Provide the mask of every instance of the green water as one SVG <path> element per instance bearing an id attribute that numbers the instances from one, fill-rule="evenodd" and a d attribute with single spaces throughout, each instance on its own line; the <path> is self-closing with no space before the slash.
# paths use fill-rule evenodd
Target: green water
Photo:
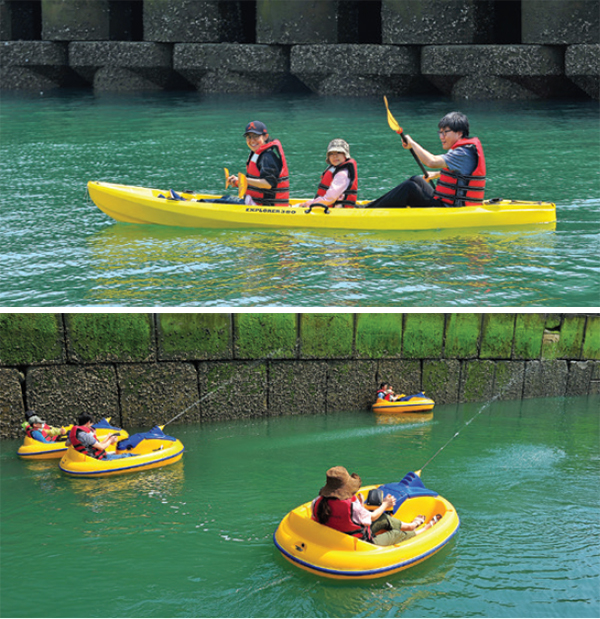
<path id="1" fill-rule="evenodd" d="M 558 220 L 556 231 L 522 230 L 468 230 L 409 233 L 211 230 L 172 229 L 114 223 L 88 200 L 85 187 L 88 179 L 146 186 L 220 192 L 223 187 L 223 167 L 243 171 L 248 151 L 241 133 L 249 120 L 262 119 L 285 147 L 291 174 L 291 193 L 295 198 L 312 196 L 323 168 L 326 145 L 333 137 L 345 137 L 359 166 L 359 198 L 375 198 L 420 170 L 388 126 L 381 98 L 350 99 L 285 96 L 262 98 L 171 93 L 117 96 L 80 92 L 29 96 L 4 92 L 0 109 L 2 184 L 0 203 L 0 307 L 116 306 L 291 307 L 324 306 L 482 306 L 591 307 L 599 305 L 600 130 L 597 101 L 529 102 L 453 102 L 442 98 L 389 100 L 394 114 L 404 129 L 435 154 L 441 152 L 436 130 L 440 116 L 457 107 L 470 116 L 472 134 L 480 136 L 486 148 L 488 167 L 488 197 L 555 201 Z"/>
<path id="2" fill-rule="evenodd" d="M 13 617 L 377 617 L 598 617 L 600 612 L 600 491 L 598 396 L 438 406 L 431 421 L 379 424 L 370 412 L 281 417 L 201 425 L 172 425 L 167 428 L 187 447 L 182 461 L 170 467 L 121 478 L 90 480 L 63 477 L 55 462 L 27 462 L 16 459 L 17 440 L 1 442 L 1 615 Z M 334 581 L 306 573 L 285 561 L 273 545 L 272 535 L 283 515 L 299 504 L 312 498 L 325 481 L 325 469 L 340 464 L 361 474 L 364 484 L 392 481 L 422 466 L 458 431 L 458 435 L 423 469 L 423 481 L 453 503 L 462 519 L 460 531 L 445 549 L 418 566 L 384 579 L 354 583 Z"/>

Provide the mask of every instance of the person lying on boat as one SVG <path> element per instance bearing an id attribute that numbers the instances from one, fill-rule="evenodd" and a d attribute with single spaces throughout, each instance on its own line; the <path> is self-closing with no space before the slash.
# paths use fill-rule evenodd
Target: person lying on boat
<path id="1" fill-rule="evenodd" d="M 129 453 L 123 454 L 107 453 L 105 449 L 119 440 L 118 434 L 113 434 L 100 441 L 97 437 L 93 428 L 93 419 L 89 414 L 84 413 L 79 416 L 77 425 L 73 426 L 69 433 L 67 445 L 71 445 L 76 450 L 88 456 L 98 459 L 114 460 L 133 456 Z"/>
<path id="2" fill-rule="evenodd" d="M 26 413 L 27 421 L 22 424 L 27 436 L 37 441 L 44 443 L 51 443 L 66 439 L 66 429 L 63 427 L 58 428 L 47 425 L 39 416 L 35 415 L 34 411 L 29 411 Z"/>
<path id="3" fill-rule="evenodd" d="M 425 516 L 419 515 L 410 523 L 404 523 L 385 512 L 395 505 L 395 498 L 389 494 L 383 498 L 382 504 L 373 511 L 369 511 L 363 504 L 361 496 L 356 494 L 361 486 L 361 478 L 354 472 L 351 476 L 343 466 L 335 466 L 326 472 L 326 484 L 319 492 L 319 496 L 312 502 L 312 518 L 320 523 L 347 534 L 377 545 L 386 546 L 399 543 L 417 535 L 431 527 L 440 519 L 437 515 L 424 527 Z"/>
<path id="4" fill-rule="evenodd" d="M 412 177 L 379 198 L 368 204 L 364 208 L 440 207 L 456 207 L 480 204 L 484 198 L 486 166 L 482 145 L 478 137 L 469 138 L 469 122 L 467 116 L 459 112 L 452 112 L 440 119 L 438 132 L 442 147 L 448 153 L 440 155 L 433 155 L 409 136 L 405 135 L 402 144 L 405 149 L 411 149 L 425 166 L 441 172 L 429 172 L 427 178 L 420 175 Z M 439 180 L 435 189 L 430 181 L 439 176 Z"/>
<path id="5" fill-rule="evenodd" d="M 358 182 L 358 174 L 356 161 L 350 157 L 350 149 L 348 143 L 342 139 L 334 139 L 329 143 L 326 154 L 327 167 L 321 177 L 315 198 L 297 206 L 306 208 L 314 204 L 322 204 L 328 206 L 352 208 L 356 205 Z"/>
<path id="6" fill-rule="evenodd" d="M 248 158 L 246 168 L 246 176 L 248 184 L 245 200 L 245 204 L 267 206 L 289 206 L 289 172 L 283 148 L 279 140 L 270 138 L 265 124 L 259 121 L 252 121 L 246 127 L 244 136 L 251 153 Z M 229 175 L 228 182 L 237 187 L 239 183 L 238 175 Z M 217 203 L 220 200 L 212 200 Z"/>

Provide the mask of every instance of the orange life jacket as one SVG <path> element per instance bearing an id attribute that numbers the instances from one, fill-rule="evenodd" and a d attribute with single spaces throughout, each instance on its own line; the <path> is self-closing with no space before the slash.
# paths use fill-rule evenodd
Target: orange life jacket
<path id="1" fill-rule="evenodd" d="M 101 449 L 97 449 L 90 446 L 87 446 L 82 443 L 77 436 L 79 432 L 91 433 L 98 442 L 98 440 L 94 431 L 90 428 L 86 426 L 76 426 L 74 425 L 69 433 L 69 440 L 74 449 L 80 452 L 97 459 L 104 459 L 106 456 L 106 451 Z"/>
<path id="2" fill-rule="evenodd" d="M 381 389 L 377 391 L 377 395 L 376 393 L 378 399 L 382 399 L 386 400 L 391 401 L 391 394 L 387 393 L 386 392 L 385 390 Z M 385 394 L 381 397 L 383 398 L 380 398 L 380 394 Z"/>
<path id="3" fill-rule="evenodd" d="M 331 185 L 333 179 L 337 173 L 344 169 L 348 170 L 350 182 L 347 189 L 338 199 L 335 204 L 341 204 L 346 208 L 354 208 L 357 198 L 358 178 L 357 165 L 355 160 L 350 158 L 336 167 L 331 165 L 323 172 L 317 191 L 316 197 L 323 197 Z"/>
<path id="4" fill-rule="evenodd" d="M 328 499 L 331 512 L 329 517 L 325 525 L 334 529 L 355 537 L 361 538 L 366 541 L 372 541 L 371 527 L 355 523 L 352 518 L 352 504 L 359 501 L 356 495 L 348 499 L 343 500 L 331 498 Z M 316 514 L 319 503 L 323 500 L 323 497 L 318 497 L 313 504 L 312 519 L 318 521 Z"/>
<path id="5" fill-rule="evenodd" d="M 446 168 L 442 169 L 440 177 L 437 183 L 434 195 L 437 198 L 452 206 L 464 206 L 477 205 L 482 203 L 484 199 L 484 195 L 486 179 L 486 164 L 482 146 L 480 140 L 476 137 L 471 138 L 460 138 L 450 149 L 454 149 L 462 146 L 475 147 L 477 152 L 477 166 L 471 175 L 463 175 L 455 171 L 451 171 Z M 466 190 L 465 196 L 457 196 L 457 189 L 460 189 L 462 194 Z M 458 186 L 459 181 L 463 181 L 465 185 L 461 187 Z"/>
<path id="6" fill-rule="evenodd" d="M 49 436 L 48 431 L 50 430 L 50 426 L 46 424 L 43 424 L 42 428 L 36 431 L 40 432 L 47 441 L 51 441 L 53 442 L 57 440 L 58 436 Z M 32 432 L 36 430 L 34 428 L 31 424 L 26 427 L 26 435 L 34 440 L 39 440 L 32 436 Z"/>
<path id="7" fill-rule="evenodd" d="M 249 184 L 246 192 L 258 205 L 267 206 L 289 206 L 289 172 L 284 152 L 281 144 L 279 140 L 272 140 L 262 145 L 255 152 L 251 153 L 247 161 L 247 177 L 257 179 L 262 178 L 258 164 L 261 155 L 266 151 L 270 149 L 276 149 L 282 162 L 282 168 L 279 175 L 277 185 L 270 189 L 262 189 Z"/>

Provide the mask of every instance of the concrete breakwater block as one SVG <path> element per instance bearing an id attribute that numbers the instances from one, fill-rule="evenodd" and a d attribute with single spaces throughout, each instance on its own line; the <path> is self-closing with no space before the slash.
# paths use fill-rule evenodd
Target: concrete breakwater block
<path id="1" fill-rule="evenodd" d="M 451 46 L 427 46 L 422 49 L 421 71 L 442 93 L 458 98 L 491 99 L 516 99 L 561 96 L 568 96 L 571 90 L 574 95 L 577 89 L 564 75 L 563 68 L 564 58 L 563 49 L 552 46 L 530 45 L 455 45 Z"/>
<path id="2" fill-rule="evenodd" d="M 94 42 L 73 42 L 69 44 L 69 66 L 96 90 L 116 91 L 137 90 L 155 90 L 170 87 L 174 84 L 174 75 L 171 62 L 172 46 L 168 44 L 145 42 L 117 41 L 98 41 Z"/>
<path id="3" fill-rule="evenodd" d="M 419 2 L 402 0 L 383 0 L 381 5 L 382 17 L 382 40 L 384 44 L 424 45 L 428 44 L 443 45 L 481 43 L 492 40 L 494 21 L 494 3 L 489 0 L 419 0 Z"/>
<path id="4" fill-rule="evenodd" d="M 267 44 L 285 44 L 290 45 L 299 44 L 338 43 L 337 33 L 338 15 L 337 7 L 338 2 L 333 0 L 287 0 L 283 2 L 279 0 L 257 0 L 257 19 L 256 34 L 258 43 Z"/>
<path id="5" fill-rule="evenodd" d="M 597 43 L 600 38 L 600 0 L 521 0 L 522 28 L 522 42 L 528 44 L 569 45 L 570 44 Z"/>
<path id="6" fill-rule="evenodd" d="M 44 41 L 5 41 L 0 44 L 0 88 L 5 89 L 38 90 L 48 90 L 64 86 L 73 80 L 73 75 L 68 65 L 67 45 L 63 43 Z"/>
<path id="7" fill-rule="evenodd" d="M 337 45 L 319 45 L 293 46 L 291 52 L 291 73 L 312 91 L 321 95 L 364 96 L 384 95 L 400 95 L 410 93 L 424 93 L 432 89 L 420 75 L 418 48 L 410 47 L 346 44 Z"/>
<path id="8" fill-rule="evenodd" d="M 583 44 L 569 46 L 565 53 L 565 73 L 568 78 L 591 97 L 597 100 L 600 98 L 600 44 Z"/>
<path id="9" fill-rule="evenodd" d="M 280 92 L 289 80 L 289 53 L 285 48 L 256 45 L 229 43 L 211 44 L 180 43 L 174 45 L 173 56 L 173 68 L 199 91 L 206 92 L 266 94 Z"/>

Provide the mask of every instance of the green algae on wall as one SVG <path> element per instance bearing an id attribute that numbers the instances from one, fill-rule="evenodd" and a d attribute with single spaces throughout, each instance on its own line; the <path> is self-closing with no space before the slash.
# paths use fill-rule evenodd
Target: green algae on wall
<path id="1" fill-rule="evenodd" d="M 48 313 L 2 313 L 0 317 L 0 364 L 17 366 L 64 362 L 66 358 L 63 342 L 63 333 L 62 320 L 60 315 Z"/>
<path id="2" fill-rule="evenodd" d="M 224 313 L 165 313 L 158 315 L 157 323 L 159 359 L 175 360 L 232 359 L 232 336 L 231 315 Z"/>
<path id="3" fill-rule="evenodd" d="M 352 357 L 353 351 L 353 332 L 354 318 L 353 314 L 347 313 L 336 314 L 332 313 L 305 313 L 300 315 L 301 353 L 302 358 L 318 358 L 331 359 Z"/>
<path id="4" fill-rule="evenodd" d="M 463 313 L 451 313 L 448 318 L 446 329 L 444 352 L 445 358 L 458 358 L 465 359 L 478 357 L 482 318 L 481 314 Z"/>
<path id="5" fill-rule="evenodd" d="M 370 358 L 375 359 L 400 357 L 402 350 L 402 329 L 403 315 L 399 313 L 362 313 L 357 315 L 356 324 L 356 351 L 359 358 Z"/>
<path id="6" fill-rule="evenodd" d="M 511 359 L 515 325 L 515 314 L 498 313 L 500 314 L 484 314 L 482 324 L 481 346 L 479 355 L 481 359 Z"/>
<path id="7" fill-rule="evenodd" d="M 441 358 L 442 354 L 445 319 L 445 315 L 441 313 L 433 313 L 421 314 L 411 313 L 405 315 L 405 319 L 403 343 L 403 357 L 413 359 Z"/>
<path id="8" fill-rule="evenodd" d="M 151 314 L 122 313 L 98 314 L 70 313 L 65 315 L 65 319 L 67 330 L 67 346 L 70 361 L 85 363 L 151 361 L 156 359 L 153 322 Z"/>
<path id="9" fill-rule="evenodd" d="M 250 313 L 252 314 L 237 314 L 235 322 L 235 358 L 252 359 L 260 359 L 266 357 L 275 359 L 282 358 L 294 358 L 297 353 L 298 331 L 298 320 L 297 315 L 292 313 L 268 314 Z"/>

